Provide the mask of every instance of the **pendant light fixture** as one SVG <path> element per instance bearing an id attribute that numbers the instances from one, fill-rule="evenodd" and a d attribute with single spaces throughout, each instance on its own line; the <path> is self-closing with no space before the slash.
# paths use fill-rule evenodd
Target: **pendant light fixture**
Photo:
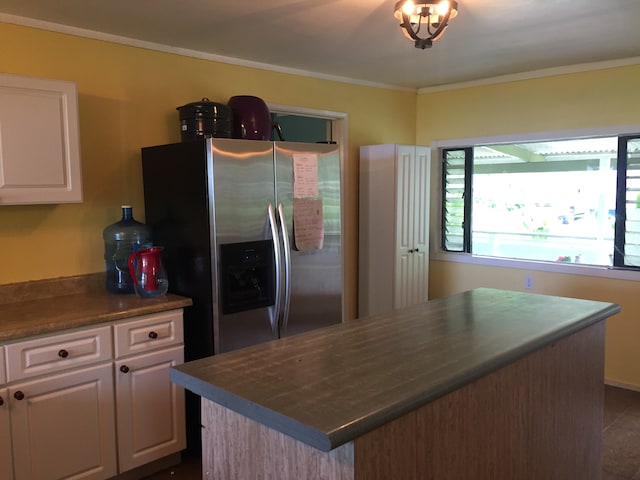
<path id="1" fill-rule="evenodd" d="M 405 36 L 414 42 L 415 47 L 423 49 L 431 47 L 434 41 L 438 40 L 443 34 L 447 26 L 449 20 L 457 16 L 457 2 L 453 0 L 436 0 L 417 3 L 411 0 L 401 0 L 396 3 L 395 7 L 394 16 L 400 21 L 400 25 Z"/>

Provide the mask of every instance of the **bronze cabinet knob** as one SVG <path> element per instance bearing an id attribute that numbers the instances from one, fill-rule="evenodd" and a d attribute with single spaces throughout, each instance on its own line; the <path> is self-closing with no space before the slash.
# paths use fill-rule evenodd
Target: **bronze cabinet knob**
<path id="1" fill-rule="evenodd" d="M 18 400 L 23 400 L 24 398 L 25 397 L 23 392 L 19 390 L 14 393 L 14 398 Z"/>
<path id="2" fill-rule="evenodd" d="M 150 331 L 152 332 L 149 332 L 148 336 L 150 336 L 148 337 L 152 339 L 156 339 L 158 338 L 158 334 L 154 331 Z"/>
<path id="3" fill-rule="evenodd" d="M 58 356 L 62 358 L 67 358 L 69 355 L 68 351 L 64 349 L 62 349 L 58 352 Z"/>
<path id="4" fill-rule="evenodd" d="M 129 373 L 130 370 L 128 366 L 124 365 L 123 365 L 120 367 L 120 371 L 123 373 Z"/>

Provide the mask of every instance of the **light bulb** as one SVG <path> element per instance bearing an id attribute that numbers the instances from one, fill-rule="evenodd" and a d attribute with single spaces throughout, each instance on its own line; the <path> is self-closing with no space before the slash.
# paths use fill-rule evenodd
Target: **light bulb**
<path id="1" fill-rule="evenodd" d="M 444 0 L 439 3 L 438 3 L 436 8 L 437 14 L 441 16 L 445 16 L 450 7 L 450 5 L 449 1 L 445 0 Z"/>
<path id="2" fill-rule="evenodd" d="M 415 14 L 415 5 L 412 0 L 407 0 L 409 1 L 405 2 L 402 8 L 405 14 L 410 15 Z"/>

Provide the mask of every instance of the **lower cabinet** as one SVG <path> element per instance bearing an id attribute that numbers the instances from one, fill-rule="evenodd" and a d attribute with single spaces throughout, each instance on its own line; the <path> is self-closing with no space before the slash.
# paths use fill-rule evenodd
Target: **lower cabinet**
<path id="1" fill-rule="evenodd" d="M 184 390 L 170 381 L 169 368 L 183 362 L 183 333 L 182 310 L 136 317 L 114 324 L 115 378 L 117 417 L 117 431 L 119 467 L 121 473 L 179 451 L 186 447 Z"/>
<path id="2" fill-rule="evenodd" d="M 14 470 L 16 479 L 44 480 L 70 478 L 91 480 L 108 478 L 116 474 L 115 416 L 113 405 L 113 385 L 111 364 L 105 364 L 17 384 L 9 387 Z"/>
<path id="3" fill-rule="evenodd" d="M 103 480 L 128 472 L 127 478 L 136 478 L 137 473 L 130 470 L 179 452 L 186 447 L 184 400 L 184 390 L 170 381 L 168 368 L 183 362 L 182 309 L 135 317 L 96 327 L 66 331 L 47 336 L 31 338 L 0 346 L 0 357 L 6 348 L 6 367 L 0 362 L 0 474 L 0 480 L 50 480 L 54 479 Z M 2 383 L 6 370 L 6 386 Z"/>
<path id="4" fill-rule="evenodd" d="M 0 478 L 5 479 L 9 479 L 13 478 L 12 451 L 10 432 L 9 410 L 8 399 L 8 388 L 0 388 Z"/>
<path id="5" fill-rule="evenodd" d="M 118 413 L 117 418 L 117 439 L 120 471 L 125 471 L 145 464 L 184 449 L 186 445 L 184 411 L 184 391 L 169 380 L 169 368 L 183 362 L 183 347 L 179 346 L 150 353 L 134 356 L 115 362 L 116 385 Z"/>

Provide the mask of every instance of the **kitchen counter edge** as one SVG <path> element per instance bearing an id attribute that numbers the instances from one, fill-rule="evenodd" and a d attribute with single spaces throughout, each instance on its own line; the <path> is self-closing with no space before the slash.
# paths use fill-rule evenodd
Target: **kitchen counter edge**
<path id="1" fill-rule="evenodd" d="M 103 282 L 103 275 L 91 274 L 86 276 L 70 277 L 6 285 L 0 285 L 0 344 L 7 343 L 29 337 L 53 333 L 131 317 L 187 307 L 192 305 L 192 299 L 169 293 L 163 296 L 146 299 L 140 298 L 133 294 L 113 294 L 106 291 Z"/>

